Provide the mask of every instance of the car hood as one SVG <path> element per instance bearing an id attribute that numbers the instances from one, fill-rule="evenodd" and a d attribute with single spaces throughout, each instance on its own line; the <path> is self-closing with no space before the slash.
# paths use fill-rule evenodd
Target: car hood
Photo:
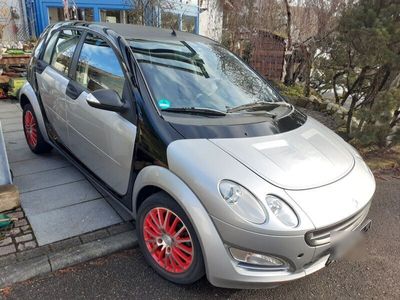
<path id="1" fill-rule="evenodd" d="M 287 132 L 270 136 L 245 138 L 219 139 L 211 139 L 210 141 L 229 154 L 270 183 L 287 190 L 299 190 L 315 188 L 331 183 L 340 179 L 350 172 L 354 165 L 354 158 L 348 148 L 345 141 L 333 132 L 312 118 L 308 117 L 306 123 L 297 129 Z"/>

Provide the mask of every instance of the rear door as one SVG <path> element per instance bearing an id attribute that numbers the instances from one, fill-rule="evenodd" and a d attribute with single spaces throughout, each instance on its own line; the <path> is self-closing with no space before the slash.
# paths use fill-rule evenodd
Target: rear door
<path id="1" fill-rule="evenodd" d="M 130 103 L 129 94 L 129 87 L 121 65 L 114 51 L 105 40 L 98 36 L 87 33 L 78 57 L 75 73 L 67 88 L 67 113 L 69 137 L 68 148 L 81 162 L 118 194 L 123 195 L 127 192 L 131 171 L 136 133 L 136 126 L 124 115 L 116 112 L 98 109 L 89 106 L 86 100 L 90 93 L 99 89 L 111 89 L 116 91 L 125 103 Z"/>
<path id="2" fill-rule="evenodd" d="M 37 61 L 36 72 L 38 87 L 45 111 L 52 128 L 56 133 L 58 141 L 66 145 L 68 140 L 66 108 L 66 91 L 69 81 L 69 73 L 73 55 L 80 39 L 80 33 L 74 30 L 63 30 L 53 34 L 48 43 L 42 59 Z"/>

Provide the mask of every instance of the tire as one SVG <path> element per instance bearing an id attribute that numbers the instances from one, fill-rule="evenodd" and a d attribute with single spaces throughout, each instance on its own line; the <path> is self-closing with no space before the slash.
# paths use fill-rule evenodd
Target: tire
<path id="1" fill-rule="evenodd" d="M 190 221 L 181 207 L 176 203 L 174 199 L 164 192 L 158 192 L 148 197 L 139 208 L 137 222 L 137 232 L 139 240 L 139 245 L 147 263 L 160 275 L 164 278 L 176 284 L 190 284 L 200 279 L 205 274 L 204 263 L 200 245 L 194 229 Z M 153 253 L 150 252 L 153 248 Z M 160 223 L 160 216 L 162 221 Z M 168 219 L 167 223 L 164 222 Z M 159 228 L 160 224 L 162 229 Z"/>
<path id="2" fill-rule="evenodd" d="M 28 145 L 31 151 L 37 154 L 46 153 L 52 150 L 52 146 L 47 143 L 44 139 L 40 130 L 35 113 L 31 104 L 26 104 L 23 108 L 23 124 L 25 136 Z"/>

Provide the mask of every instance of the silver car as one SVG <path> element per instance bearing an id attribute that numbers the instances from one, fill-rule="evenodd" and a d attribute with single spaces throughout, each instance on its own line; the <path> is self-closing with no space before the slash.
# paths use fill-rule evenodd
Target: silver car
<path id="1" fill-rule="evenodd" d="M 233 54 L 214 41 L 197 35 L 169 30 L 128 25 L 75 22 L 63 22 L 47 28 L 40 38 L 29 67 L 28 82 L 21 90 L 20 95 L 26 139 L 32 151 L 39 154 L 55 148 L 73 163 L 106 196 L 112 199 L 115 207 L 125 219 L 135 219 L 140 247 L 148 264 L 163 277 L 178 284 L 190 284 L 205 275 L 214 286 L 237 288 L 270 287 L 306 276 L 326 266 L 347 250 L 357 234 L 368 230 L 371 221 L 366 219 L 375 187 L 374 177 L 356 150 L 333 132 L 287 103 L 271 85 Z"/>

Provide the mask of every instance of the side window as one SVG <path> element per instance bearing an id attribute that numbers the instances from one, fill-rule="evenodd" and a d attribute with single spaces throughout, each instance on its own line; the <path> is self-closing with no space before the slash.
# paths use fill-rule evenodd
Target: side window
<path id="1" fill-rule="evenodd" d="M 44 61 L 49 64 L 50 64 L 51 60 L 51 58 L 56 41 L 57 41 L 58 35 L 59 32 L 56 32 L 49 40 L 46 47 L 43 57 L 43 61 Z"/>
<path id="2" fill-rule="evenodd" d="M 102 39 L 91 34 L 88 34 L 84 42 L 77 65 L 76 80 L 78 82 L 90 91 L 94 91 L 100 89 L 111 89 L 116 91 L 121 97 L 123 90 L 125 79 L 119 61 L 112 48 Z"/>
<path id="3" fill-rule="evenodd" d="M 72 32 L 71 30 L 64 30 L 59 33 L 57 42 L 54 48 L 54 51 L 51 60 L 51 65 L 57 70 L 67 75 L 68 75 L 69 69 L 74 52 L 80 38 L 80 34 L 76 32 Z"/>

